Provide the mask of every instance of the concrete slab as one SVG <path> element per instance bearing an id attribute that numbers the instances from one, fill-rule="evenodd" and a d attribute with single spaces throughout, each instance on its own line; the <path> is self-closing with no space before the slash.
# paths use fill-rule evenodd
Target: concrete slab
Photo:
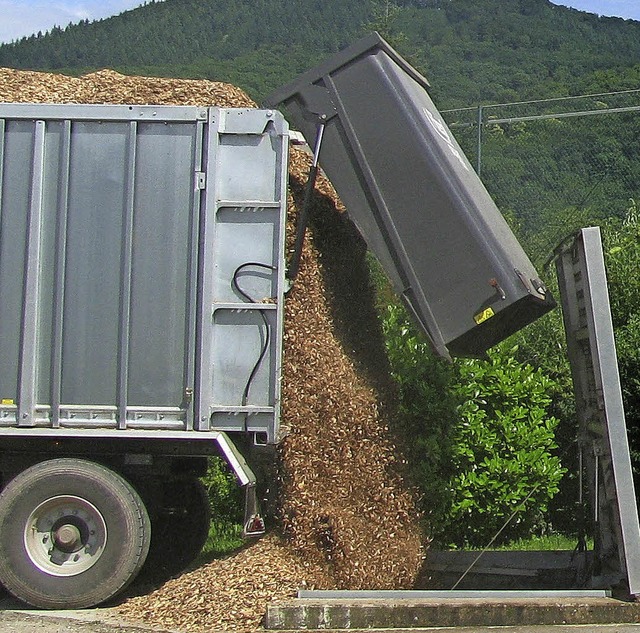
<path id="1" fill-rule="evenodd" d="M 30 608 L 19 601 L 3 593 L 0 597 L 0 633 L 157 633 L 181 633 L 181 632 L 139 622 L 131 622 L 124 619 L 114 607 L 97 607 L 92 609 L 74 610 L 39 610 Z"/>
<path id="2" fill-rule="evenodd" d="M 640 624 L 640 604 L 609 598 L 536 598 L 529 599 L 449 599 L 395 600 L 391 599 L 343 600 L 322 600 L 296 599 L 268 606 L 265 620 L 265 629 L 276 630 L 413 629 L 435 627 L 467 627 L 579 625 L 626 624 Z"/>

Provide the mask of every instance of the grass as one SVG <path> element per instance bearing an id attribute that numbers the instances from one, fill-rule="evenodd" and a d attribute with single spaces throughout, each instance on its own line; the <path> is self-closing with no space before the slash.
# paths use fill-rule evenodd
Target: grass
<path id="1" fill-rule="evenodd" d="M 226 555 L 240 548 L 245 542 L 242 536 L 242 525 L 233 523 L 212 521 L 209 530 L 209 534 L 201 553 L 200 558 L 208 560 Z"/>
<path id="2" fill-rule="evenodd" d="M 491 548 L 492 551 L 536 551 L 541 550 L 545 551 L 560 550 L 575 550 L 578 540 L 576 537 L 559 534 L 551 534 L 544 536 L 533 536 L 526 539 L 520 539 L 507 544 Z M 587 539 L 587 549 L 593 549 L 593 543 L 592 539 Z"/>
<path id="3" fill-rule="evenodd" d="M 209 535 L 201 553 L 201 558 L 209 560 L 226 555 L 242 547 L 247 542 L 242 536 L 242 528 L 240 524 L 222 521 L 212 521 L 209 530 Z M 532 536 L 489 548 L 489 551 L 570 551 L 576 549 L 578 538 L 557 533 L 543 536 Z M 587 549 L 593 550 L 593 539 L 587 538 Z"/>

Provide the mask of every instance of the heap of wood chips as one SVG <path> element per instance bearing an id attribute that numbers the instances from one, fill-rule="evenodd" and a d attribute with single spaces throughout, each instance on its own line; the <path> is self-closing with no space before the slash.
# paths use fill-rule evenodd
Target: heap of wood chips
<path id="1" fill-rule="evenodd" d="M 402 478 L 403 460 L 382 418 L 386 367 L 364 259 L 365 247 L 341 212 L 341 205 L 329 182 L 320 176 L 314 203 L 312 227 L 304 249 L 300 275 L 286 302 L 283 398 L 283 423 L 292 430 L 280 446 L 281 535 L 271 534 L 229 558 L 214 561 L 173 579 L 147 595 L 130 598 L 119 608 L 126 617 L 186 631 L 221 629 L 251 631 L 259 626 L 268 602 L 290 596 L 300 587 L 359 589 L 410 589 L 422 564 L 424 547 L 414 493 Z M 230 107 L 256 107 L 250 98 L 235 86 L 206 81 L 131 77 L 105 70 L 78 78 L 0 68 L 0 102 L 171 104 Z M 290 162 L 291 195 L 288 220 L 293 222 L 309 166 L 309 155 L 292 147 Z"/>

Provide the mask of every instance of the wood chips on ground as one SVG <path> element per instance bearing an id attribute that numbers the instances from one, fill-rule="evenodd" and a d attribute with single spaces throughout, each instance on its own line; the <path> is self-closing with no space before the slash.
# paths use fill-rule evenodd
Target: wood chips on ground
<path id="1" fill-rule="evenodd" d="M 382 411 L 388 409 L 387 370 L 364 257 L 366 248 L 344 215 L 332 185 L 320 176 L 313 207 L 311 225 L 296 286 L 288 296 L 285 309 L 285 343 L 282 422 L 291 431 L 280 446 L 280 536 L 273 533 L 228 558 L 217 560 L 175 578 L 148 594 L 131 598 L 119 607 L 126 617 L 185 631 L 220 629 L 252 631 L 259 626 L 268 602 L 291 596 L 302 586 L 351 589 L 410 589 L 422 563 L 424 547 L 414 492 L 402 478 L 403 458 L 386 426 Z M 219 82 L 125 76 L 107 69 L 78 78 L 0 68 L 0 102 L 167 104 L 231 107 L 256 107 L 241 89 Z M 307 153 L 291 148 L 289 222 L 294 223 L 310 163 Z"/>

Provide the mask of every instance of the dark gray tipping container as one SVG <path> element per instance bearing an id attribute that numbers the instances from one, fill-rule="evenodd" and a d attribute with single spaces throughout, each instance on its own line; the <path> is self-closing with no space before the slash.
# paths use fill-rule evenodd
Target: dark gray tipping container
<path id="1" fill-rule="evenodd" d="M 480 356 L 491 347 L 556 306 L 553 299 L 538 278 L 534 268 L 427 94 L 428 82 L 375 32 L 272 94 L 267 100 L 268 107 L 283 106 L 310 145 L 314 145 L 319 123 L 325 123 L 319 163 L 335 187 L 354 222 L 439 354 L 446 356 Z"/>

